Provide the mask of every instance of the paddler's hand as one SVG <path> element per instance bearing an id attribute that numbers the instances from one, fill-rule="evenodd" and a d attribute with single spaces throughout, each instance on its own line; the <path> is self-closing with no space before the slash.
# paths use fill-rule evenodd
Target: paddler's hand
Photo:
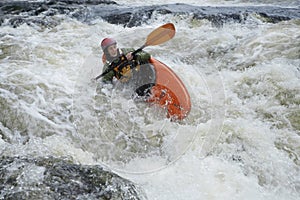
<path id="1" fill-rule="evenodd" d="M 132 60 L 133 58 L 132 52 L 130 52 L 126 54 L 127 61 L 128 60 Z"/>

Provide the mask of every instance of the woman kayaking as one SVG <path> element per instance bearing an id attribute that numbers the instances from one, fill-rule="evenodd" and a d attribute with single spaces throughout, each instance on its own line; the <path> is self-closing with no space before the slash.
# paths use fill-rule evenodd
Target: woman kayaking
<path id="1" fill-rule="evenodd" d="M 104 64 L 103 73 L 97 76 L 94 80 L 101 78 L 103 83 L 112 83 L 115 76 L 119 81 L 119 86 L 127 88 L 134 98 L 140 100 L 153 104 L 157 104 L 166 110 L 167 117 L 175 121 L 184 119 L 189 113 L 191 109 L 191 103 L 189 94 L 184 84 L 172 69 L 163 63 L 150 56 L 150 54 L 143 51 L 144 47 L 159 45 L 173 38 L 175 34 L 175 26 L 171 23 L 167 23 L 155 29 L 147 36 L 146 41 L 139 49 L 135 50 L 132 48 L 117 48 L 117 43 L 115 39 L 111 38 L 106 38 L 102 40 L 101 47 L 104 53 L 102 59 Z"/>
<path id="2" fill-rule="evenodd" d="M 150 54 L 144 51 L 140 51 L 134 54 L 132 53 L 136 50 L 133 48 L 123 48 L 119 49 L 117 46 L 117 43 L 115 39 L 111 38 L 104 38 L 101 43 L 101 47 L 103 51 L 102 61 L 104 62 L 103 71 L 104 73 L 108 68 L 109 67 L 113 67 L 114 69 L 109 72 L 102 77 L 102 81 L 106 83 L 111 83 L 114 77 L 118 78 L 119 79 L 127 72 L 126 70 L 130 71 L 134 66 L 126 67 L 129 65 L 139 65 L 143 64 L 148 63 L 151 56 Z"/>

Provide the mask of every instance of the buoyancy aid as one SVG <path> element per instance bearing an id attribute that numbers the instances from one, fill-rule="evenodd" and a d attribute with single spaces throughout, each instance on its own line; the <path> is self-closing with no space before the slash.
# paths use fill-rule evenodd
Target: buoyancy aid
<path id="1" fill-rule="evenodd" d="M 127 82 L 131 77 L 132 75 L 131 71 L 132 69 L 139 70 L 139 64 L 135 61 L 137 60 L 127 60 L 126 56 L 125 55 L 130 52 L 132 52 L 135 50 L 132 48 L 125 48 L 121 49 L 117 49 L 119 50 L 120 57 L 119 57 L 111 62 L 111 63 L 106 59 L 106 55 L 104 53 L 102 56 L 102 61 L 104 64 L 103 71 L 107 70 L 108 67 L 112 67 L 113 69 L 112 68 L 113 73 L 108 73 L 104 79 L 108 79 L 112 80 L 113 76 L 114 76 L 119 80 L 123 82 Z"/>

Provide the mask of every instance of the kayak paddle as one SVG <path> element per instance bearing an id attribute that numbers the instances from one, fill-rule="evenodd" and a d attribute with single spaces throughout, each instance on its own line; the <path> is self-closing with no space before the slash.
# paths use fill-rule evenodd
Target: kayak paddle
<path id="1" fill-rule="evenodd" d="M 145 47 L 149 46 L 153 46 L 161 44 L 173 38 L 175 34 L 175 27 L 172 23 L 168 23 L 159 27 L 154 30 L 147 36 L 145 44 L 138 49 L 133 52 L 132 53 L 133 56 L 140 51 L 142 51 Z M 106 71 L 96 77 L 95 80 L 96 80 L 102 77 L 114 69 L 112 67 L 108 67 Z"/>

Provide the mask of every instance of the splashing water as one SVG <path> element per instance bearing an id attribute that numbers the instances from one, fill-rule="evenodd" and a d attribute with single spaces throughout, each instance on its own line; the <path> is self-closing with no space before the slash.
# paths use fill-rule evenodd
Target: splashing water
<path id="1" fill-rule="evenodd" d="M 0 151 L 2 155 L 59 156 L 71 157 L 76 162 L 84 164 L 102 164 L 141 185 L 145 190 L 149 199 L 298 199 L 300 187 L 299 158 L 300 68 L 300 24 L 299 19 L 272 24 L 264 22 L 252 15 L 242 24 L 229 23 L 221 27 L 215 27 L 208 21 L 179 16 L 165 15 L 157 15 L 146 25 L 130 28 L 109 24 L 101 20 L 95 20 L 90 26 L 65 17 L 62 23 L 54 28 L 43 29 L 39 27 L 24 25 L 14 28 L 4 26 L 0 28 L 0 107 Z M 183 122 L 174 123 L 164 117 L 164 112 L 157 107 L 134 101 L 119 90 L 108 85 L 100 87 L 100 83 L 91 82 L 91 78 L 95 77 L 101 73 L 102 67 L 99 43 L 102 38 L 109 36 L 116 38 L 120 47 L 141 47 L 148 33 L 161 24 L 172 21 L 178 29 L 174 38 L 165 44 L 145 49 L 156 58 L 171 67 L 183 81 L 191 95 L 192 105 L 191 113 Z"/>

